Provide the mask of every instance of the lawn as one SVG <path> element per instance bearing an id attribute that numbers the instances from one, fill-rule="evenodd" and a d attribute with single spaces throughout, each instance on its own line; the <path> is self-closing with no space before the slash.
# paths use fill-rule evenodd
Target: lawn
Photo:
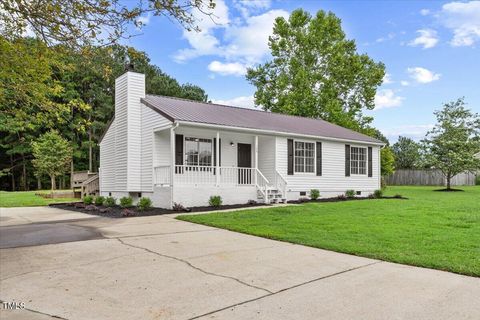
<path id="1" fill-rule="evenodd" d="M 387 195 L 401 194 L 409 200 L 393 199 L 371 200 L 325 203 L 310 203 L 294 206 L 197 215 L 181 215 L 178 219 L 217 227 L 278 240 L 388 261 L 449 271 L 472 276 L 480 276 L 480 187 L 461 187 L 465 192 L 435 192 L 436 187 L 402 187 L 388 187 Z"/>
<path id="2" fill-rule="evenodd" d="M 48 199 L 35 195 L 35 193 L 48 193 L 51 191 L 36 191 L 16 192 L 12 192 L 0 191 L 0 207 L 16 207 L 39 206 L 45 206 L 51 203 L 67 202 L 72 201 L 78 201 L 79 199 L 66 198 Z"/>

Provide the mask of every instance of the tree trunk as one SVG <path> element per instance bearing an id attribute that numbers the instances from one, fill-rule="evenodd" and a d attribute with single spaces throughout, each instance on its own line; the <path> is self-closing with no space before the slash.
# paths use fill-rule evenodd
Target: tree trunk
<path id="1" fill-rule="evenodd" d="M 92 130 L 90 126 L 88 133 L 89 139 L 89 172 L 93 172 L 93 157 L 92 140 Z M 89 121 L 91 120 L 91 116 L 89 116 Z"/>
<path id="2" fill-rule="evenodd" d="M 447 190 L 450 190 L 451 188 L 451 176 L 449 175 L 447 175 Z"/>
<path id="3" fill-rule="evenodd" d="M 73 189 L 73 185 L 74 173 L 74 163 L 73 156 L 71 161 L 70 168 L 70 189 L 74 190 Z"/>
<path id="4" fill-rule="evenodd" d="M 42 189 L 41 178 L 42 177 L 37 177 L 37 189 L 40 190 Z"/>
<path id="5" fill-rule="evenodd" d="M 16 187 L 15 180 L 15 175 L 14 166 L 13 155 L 10 155 L 11 164 L 11 168 L 12 184 L 12 191 L 15 191 Z"/>
<path id="6" fill-rule="evenodd" d="M 56 180 L 54 175 L 49 176 L 51 177 L 51 191 L 53 192 L 56 188 Z"/>
<path id="7" fill-rule="evenodd" d="M 28 191 L 29 187 L 28 189 L 27 172 L 26 168 L 25 157 L 23 153 L 22 154 L 22 163 L 23 161 L 22 168 L 22 174 L 23 178 L 22 179 L 23 189 L 24 191 Z"/>

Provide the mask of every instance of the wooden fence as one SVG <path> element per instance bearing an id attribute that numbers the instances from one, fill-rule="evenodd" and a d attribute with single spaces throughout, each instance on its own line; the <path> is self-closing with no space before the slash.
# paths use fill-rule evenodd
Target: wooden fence
<path id="1" fill-rule="evenodd" d="M 426 169 L 422 170 L 408 169 L 400 169 L 395 171 L 392 175 L 386 177 L 386 181 L 387 185 L 440 185 L 438 186 L 446 185 L 446 180 L 443 175 L 439 170 L 432 170 Z M 475 185 L 476 174 L 468 172 L 463 173 L 459 174 L 452 178 L 451 183 L 452 186 L 469 185 Z"/>

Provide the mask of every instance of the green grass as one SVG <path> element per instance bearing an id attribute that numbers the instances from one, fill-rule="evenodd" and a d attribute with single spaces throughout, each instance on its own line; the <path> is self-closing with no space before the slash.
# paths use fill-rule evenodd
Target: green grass
<path id="1" fill-rule="evenodd" d="M 35 195 L 35 193 L 49 193 L 50 191 L 41 190 L 43 191 L 10 192 L 0 191 L 0 207 L 17 207 L 40 206 L 45 206 L 51 203 L 67 202 L 74 201 L 79 201 L 79 199 L 67 198 L 48 199 L 40 196 Z"/>
<path id="2" fill-rule="evenodd" d="M 328 203 L 308 203 L 303 205 L 231 212 L 179 216 L 178 219 L 289 242 L 388 261 L 449 271 L 467 275 L 480 276 L 480 187 L 461 187 L 465 192 L 433 192 L 439 187 L 388 187 L 386 195 L 402 194 L 409 200 L 390 199 L 355 201 Z"/>

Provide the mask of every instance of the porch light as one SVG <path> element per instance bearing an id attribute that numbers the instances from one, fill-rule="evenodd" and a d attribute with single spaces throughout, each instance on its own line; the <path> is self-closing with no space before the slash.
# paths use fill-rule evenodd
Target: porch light
<path id="1" fill-rule="evenodd" d="M 230 142 L 230 146 L 233 147 L 234 147 L 234 142 Z"/>

